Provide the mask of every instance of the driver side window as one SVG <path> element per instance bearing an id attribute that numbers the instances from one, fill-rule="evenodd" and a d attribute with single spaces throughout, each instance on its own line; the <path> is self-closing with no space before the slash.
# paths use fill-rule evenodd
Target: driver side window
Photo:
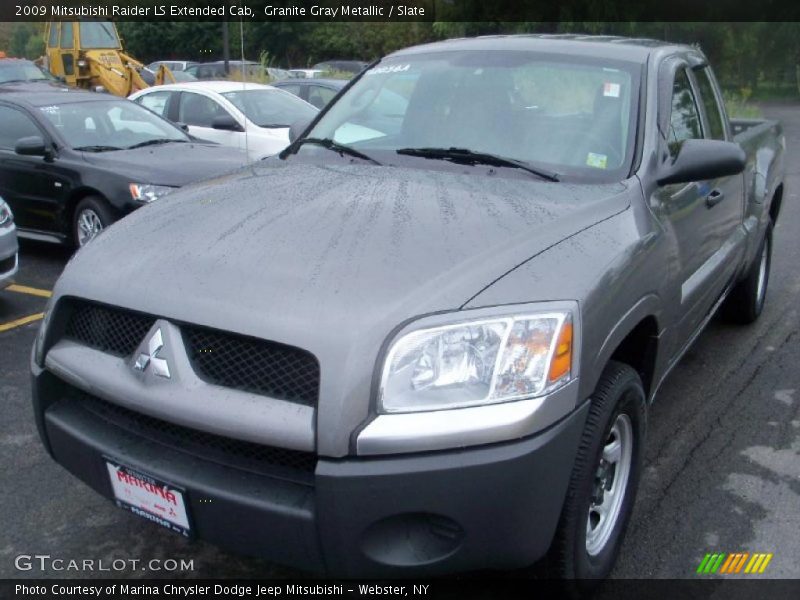
<path id="1" fill-rule="evenodd" d="M 683 142 L 688 139 L 699 139 L 703 137 L 697 102 L 685 69 L 681 68 L 676 72 L 671 103 L 671 112 L 668 139 L 668 147 L 673 161 L 677 155 Z"/>
<path id="2" fill-rule="evenodd" d="M 16 109 L 6 106 L 0 106 L 0 148 L 4 149 L 13 150 L 18 140 L 25 137 L 36 136 L 43 136 L 38 127 L 29 116 Z"/>
<path id="3" fill-rule="evenodd" d="M 213 99 L 202 95 L 190 92 L 183 92 L 181 95 L 178 120 L 183 123 L 192 126 L 212 128 L 214 119 L 219 116 L 223 116 L 228 114 L 226 110 Z"/>

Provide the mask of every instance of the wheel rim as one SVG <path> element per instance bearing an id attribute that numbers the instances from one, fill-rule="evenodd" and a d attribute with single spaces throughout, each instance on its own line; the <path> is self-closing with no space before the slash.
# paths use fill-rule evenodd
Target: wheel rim
<path id="1" fill-rule="evenodd" d="M 78 242 L 79 246 L 83 246 L 96 237 L 103 229 L 103 224 L 98 214 L 91 209 L 83 209 L 78 216 L 77 223 Z"/>
<path id="2" fill-rule="evenodd" d="M 765 241 L 761 255 L 759 269 L 757 284 L 757 302 L 759 306 L 763 303 L 766 292 L 766 285 L 767 269 L 769 254 L 768 241 Z"/>
<path id="3" fill-rule="evenodd" d="M 630 417 L 625 414 L 619 414 L 608 433 L 596 471 L 594 485 L 588 514 L 586 530 L 586 547 L 588 554 L 593 556 L 598 554 L 604 549 L 619 518 L 631 470 L 633 446 L 633 429 Z"/>

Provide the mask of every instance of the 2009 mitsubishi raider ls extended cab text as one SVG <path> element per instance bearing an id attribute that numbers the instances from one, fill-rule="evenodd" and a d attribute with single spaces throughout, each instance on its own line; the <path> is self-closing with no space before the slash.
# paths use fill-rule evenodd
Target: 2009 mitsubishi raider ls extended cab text
<path id="1" fill-rule="evenodd" d="M 783 193 L 784 140 L 777 122 L 728 120 L 714 76 L 699 49 L 644 40 L 547 36 L 503 36 L 442 42 L 396 52 L 366 69 L 310 125 L 293 127 L 294 142 L 280 156 L 174 193 L 121 220 L 76 254 L 57 283 L 32 355 L 33 401 L 42 441 L 55 460 L 116 504 L 184 535 L 310 570 L 348 576 L 426 575 L 457 570 L 524 567 L 548 555 L 555 576 L 596 579 L 608 575 L 621 543 L 642 468 L 647 409 L 661 382 L 719 307 L 733 321 L 752 323 L 763 308 L 769 273 L 772 233 Z"/>

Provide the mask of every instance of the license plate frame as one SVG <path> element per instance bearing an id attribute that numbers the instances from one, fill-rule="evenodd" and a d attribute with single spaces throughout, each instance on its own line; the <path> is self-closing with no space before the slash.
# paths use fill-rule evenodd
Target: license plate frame
<path id="1" fill-rule="evenodd" d="M 138 469 L 130 467 L 112 457 L 102 456 L 108 474 L 113 498 L 118 507 L 190 539 L 193 538 L 193 528 L 188 508 L 188 498 L 186 489 L 164 481 Z"/>

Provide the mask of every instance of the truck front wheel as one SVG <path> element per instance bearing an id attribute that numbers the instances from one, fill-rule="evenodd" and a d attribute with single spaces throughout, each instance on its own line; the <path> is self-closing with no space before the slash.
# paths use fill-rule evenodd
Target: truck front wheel
<path id="1" fill-rule="evenodd" d="M 640 377 L 629 365 L 612 361 L 606 368 L 591 398 L 591 403 L 554 542 L 550 552 L 550 560 L 558 576 L 569 580 L 599 580 L 608 576 L 615 562 L 633 506 L 643 459 L 643 450 L 646 427 L 646 398 Z"/>

